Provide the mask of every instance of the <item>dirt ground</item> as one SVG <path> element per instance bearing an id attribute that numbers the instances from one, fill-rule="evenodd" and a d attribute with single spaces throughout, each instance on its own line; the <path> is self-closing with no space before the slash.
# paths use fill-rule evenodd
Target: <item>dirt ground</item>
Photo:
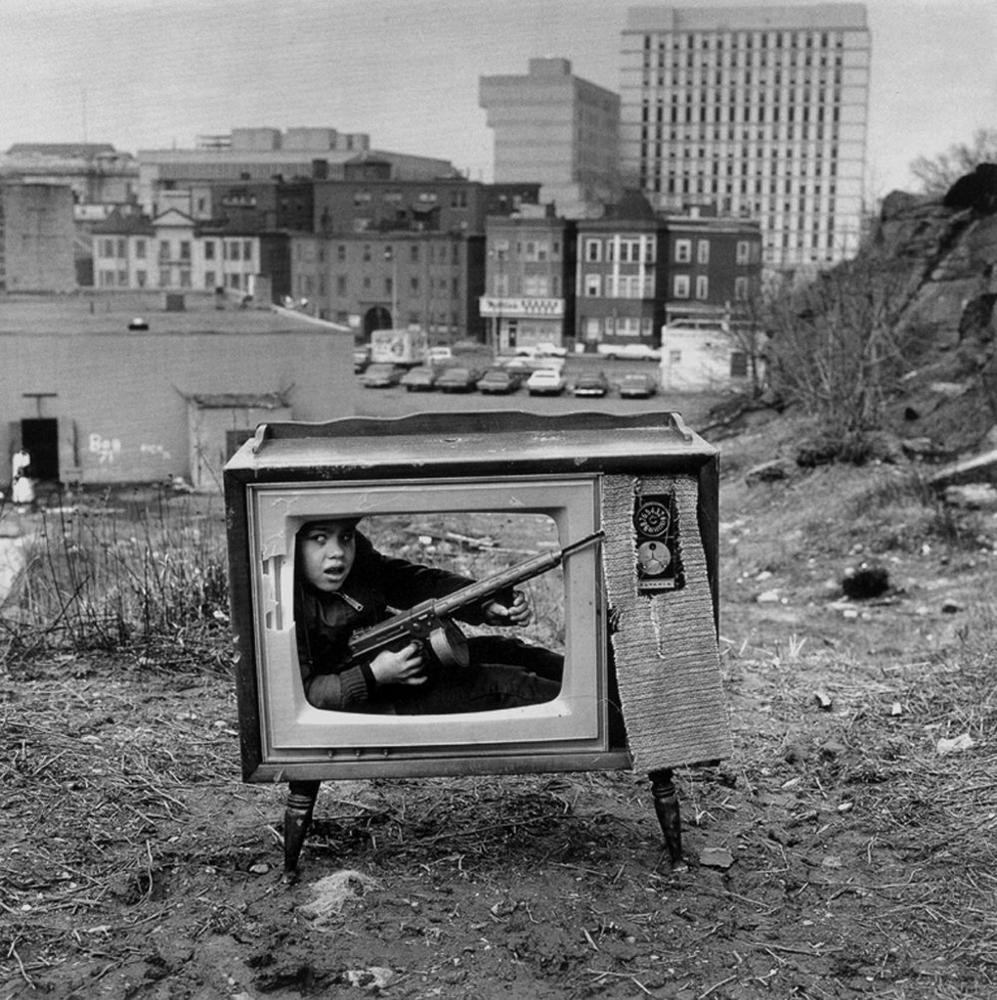
<path id="1" fill-rule="evenodd" d="M 466 1000 L 659 997 L 674 1000 L 865 997 L 898 1000 L 985 1000 L 997 994 L 997 817 L 992 524 L 953 525 L 936 509 L 911 502 L 898 467 L 793 471 L 787 480 L 747 485 L 744 473 L 771 452 L 772 440 L 759 434 L 723 442 L 721 664 L 730 704 L 734 756 L 716 768 L 687 768 L 678 773 L 687 871 L 671 871 L 644 776 L 627 772 L 487 778 L 362 781 L 323 785 L 297 884 L 282 883 L 280 842 L 284 789 L 242 785 L 233 683 L 223 671 L 198 672 L 179 649 L 158 659 L 61 657 L 10 668 L 1 677 L 0 997 L 228 999 L 383 996 L 400 1000 Z M 874 600 L 846 600 L 839 585 L 845 572 L 866 559 L 888 567 L 891 587 Z"/>

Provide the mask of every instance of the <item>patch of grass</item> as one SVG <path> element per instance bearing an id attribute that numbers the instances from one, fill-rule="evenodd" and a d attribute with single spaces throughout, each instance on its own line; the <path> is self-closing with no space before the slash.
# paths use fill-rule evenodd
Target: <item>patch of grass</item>
<path id="1" fill-rule="evenodd" d="M 220 511 L 204 510 L 193 502 L 166 499 L 136 508 L 91 503 L 45 510 L 33 519 L 33 529 L 26 537 L 26 567 L 4 606 L 1 625 L 7 658 L 27 658 L 55 650 L 76 652 L 136 650 L 141 652 L 216 647 L 227 641 L 228 591 L 224 526 Z"/>

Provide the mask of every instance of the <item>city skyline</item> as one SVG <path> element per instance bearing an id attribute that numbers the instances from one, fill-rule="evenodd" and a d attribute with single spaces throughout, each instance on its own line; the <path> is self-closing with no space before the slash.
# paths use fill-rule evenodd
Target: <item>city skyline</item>
<path id="1" fill-rule="evenodd" d="M 0 20 L 0 79 L 9 98 L 0 133 L 0 151 L 22 142 L 109 142 L 122 151 L 193 146 L 196 135 L 223 133 L 240 126 L 322 126 L 371 134 L 371 146 L 448 159 L 474 180 L 492 180 L 492 138 L 478 101 L 478 79 L 482 75 L 525 72 L 530 57 L 552 56 L 570 59 L 574 74 L 619 93 L 621 35 L 631 3 L 620 0 L 509 0 L 501 5 L 477 0 L 284 0 L 277 7 L 254 0 L 176 0 L 169 4 L 147 0 L 49 0 L 44 4 L 5 0 Z M 895 0 L 866 0 L 873 51 L 866 189 L 872 197 L 915 185 L 906 168 L 917 155 L 934 155 L 997 120 L 997 15 L 988 0 L 899 2 Z M 764 6 L 810 6 L 796 0 Z"/>

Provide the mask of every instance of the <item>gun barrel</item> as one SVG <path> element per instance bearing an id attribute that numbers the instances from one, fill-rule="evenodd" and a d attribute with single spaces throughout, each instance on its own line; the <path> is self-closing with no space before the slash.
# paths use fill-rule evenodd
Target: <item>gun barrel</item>
<path id="1" fill-rule="evenodd" d="M 539 575 L 560 564 L 564 558 L 602 538 L 605 533 L 600 530 L 554 552 L 540 554 L 458 590 L 436 601 L 436 610 L 441 616 L 451 614 L 463 607 L 473 605 L 494 594 Z"/>

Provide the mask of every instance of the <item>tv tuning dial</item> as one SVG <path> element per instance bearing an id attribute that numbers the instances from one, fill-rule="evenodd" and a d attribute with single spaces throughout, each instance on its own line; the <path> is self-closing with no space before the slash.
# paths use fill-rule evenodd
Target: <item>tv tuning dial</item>
<path id="1" fill-rule="evenodd" d="M 667 505 L 659 501 L 652 500 L 642 503 L 637 511 L 635 520 L 637 529 L 640 534 L 648 537 L 657 538 L 665 535 L 669 528 L 671 517 Z"/>

